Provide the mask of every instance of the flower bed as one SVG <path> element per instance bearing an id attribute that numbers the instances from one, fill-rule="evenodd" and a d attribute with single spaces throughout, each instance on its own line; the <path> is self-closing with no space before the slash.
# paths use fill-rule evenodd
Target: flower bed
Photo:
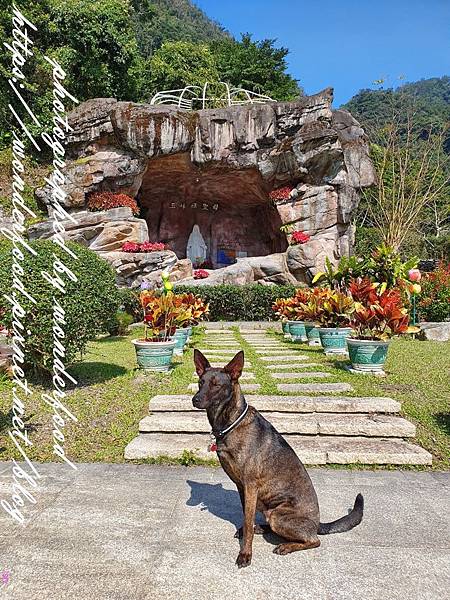
<path id="1" fill-rule="evenodd" d="M 167 245 L 163 243 L 157 242 L 151 242 L 147 241 L 142 243 L 130 242 L 125 242 L 122 246 L 122 251 L 129 253 L 142 253 L 162 251 L 168 249 Z"/>
<path id="2" fill-rule="evenodd" d="M 136 200 L 125 194 L 120 194 L 109 192 L 91 192 L 88 196 L 87 206 L 88 210 L 93 212 L 98 211 L 102 211 L 122 207 L 127 207 L 131 208 L 133 215 L 138 216 L 140 212 Z"/>

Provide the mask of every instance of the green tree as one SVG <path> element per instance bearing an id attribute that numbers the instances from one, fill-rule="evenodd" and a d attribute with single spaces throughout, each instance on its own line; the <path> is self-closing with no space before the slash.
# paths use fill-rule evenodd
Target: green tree
<path id="1" fill-rule="evenodd" d="M 151 97 L 157 91 L 183 88 L 188 85 L 202 86 L 207 82 L 217 82 L 219 78 L 216 62 L 210 48 L 206 45 L 183 41 L 165 42 L 154 54 L 149 62 L 149 79 L 146 85 Z"/>
<path id="2" fill-rule="evenodd" d="M 213 43 L 212 50 L 216 58 L 221 80 L 238 87 L 242 87 L 254 92 L 268 95 L 276 100 L 292 100 L 297 98 L 303 93 L 296 80 L 286 72 L 287 68 L 286 57 L 289 51 L 285 47 L 274 48 L 275 40 L 267 39 L 259 41 L 253 41 L 251 35 L 246 32 L 240 42 L 230 39 Z"/>

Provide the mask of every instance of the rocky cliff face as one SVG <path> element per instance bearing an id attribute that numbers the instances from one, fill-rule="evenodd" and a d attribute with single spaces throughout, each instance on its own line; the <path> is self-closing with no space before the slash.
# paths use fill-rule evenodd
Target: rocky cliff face
<path id="1" fill-rule="evenodd" d="M 369 158 L 365 133 L 348 112 L 331 110 L 332 91 L 328 89 L 316 95 L 291 102 L 229 107 L 224 109 L 187 112 L 174 107 L 142 105 L 108 99 L 94 99 L 81 104 L 69 117 L 73 132 L 68 140 L 67 197 L 66 207 L 71 211 L 85 211 L 87 193 L 102 190 L 126 193 L 137 198 L 147 225 L 151 241 L 166 241 L 180 258 L 184 258 L 187 239 L 194 223 L 199 224 L 214 263 L 220 249 L 235 249 L 237 255 L 258 256 L 287 252 L 286 263 L 291 278 L 306 282 L 322 266 L 326 255 L 333 261 L 350 252 L 352 242 L 351 215 L 359 200 L 359 190 L 374 183 L 374 170 Z M 284 223 L 311 235 L 308 244 L 288 248 L 289 236 L 279 230 Z M 284 185 L 295 188 L 289 199 L 274 203 L 269 201 L 269 191 Z M 96 234 L 96 251 L 117 250 L 109 235 L 107 244 Z M 143 236 L 139 226 L 130 218 L 130 239 Z M 42 203 L 50 204 L 50 189 L 44 188 L 36 192 Z M 122 236 L 127 226 L 116 223 L 115 228 Z"/>

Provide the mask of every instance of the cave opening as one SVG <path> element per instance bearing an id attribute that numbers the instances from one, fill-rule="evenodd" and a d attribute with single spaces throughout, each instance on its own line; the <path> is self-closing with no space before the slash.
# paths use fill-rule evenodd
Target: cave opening
<path id="1" fill-rule="evenodd" d="M 137 198 L 148 227 L 150 241 L 165 242 L 180 258 L 186 258 L 188 239 L 196 224 L 207 246 L 206 261 L 202 260 L 194 267 L 219 268 L 232 264 L 238 258 L 266 255 L 285 251 L 287 247 L 286 235 L 279 230 L 282 223 L 277 210 L 268 199 L 268 190 L 258 170 L 254 168 L 239 169 L 217 164 L 199 167 L 192 163 L 189 153 L 157 157 L 149 161 Z"/>

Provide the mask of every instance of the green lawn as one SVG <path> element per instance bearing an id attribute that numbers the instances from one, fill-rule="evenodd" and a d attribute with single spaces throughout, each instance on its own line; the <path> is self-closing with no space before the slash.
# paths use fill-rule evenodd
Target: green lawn
<path id="1" fill-rule="evenodd" d="M 71 459 L 78 462 L 123 462 L 124 447 L 138 434 L 138 423 L 148 412 L 149 399 L 157 393 L 186 393 L 187 386 L 193 379 L 192 348 L 188 351 L 170 375 L 157 374 L 145 375 L 135 370 L 135 352 L 130 340 L 138 335 L 135 329 L 129 336 L 120 338 L 103 338 L 91 344 L 84 360 L 73 367 L 71 372 L 79 382 L 78 387 L 70 392 L 65 401 L 66 406 L 77 416 L 78 422 L 65 427 L 65 451 Z M 342 370 L 342 361 L 325 357 L 319 349 L 301 345 L 302 353 L 310 355 L 312 361 L 334 374 L 327 381 L 348 381 L 355 389 L 354 395 L 372 395 L 389 396 L 401 401 L 403 414 L 417 424 L 417 441 L 434 455 L 433 469 L 445 469 L 450 467 L 449 403 L 450 389 L 450 344 L 417 341 L 409 339 L 392 341 L 387 368 L 388 376 L 383 379 L 367 376 L 356 376 Z M 28 426 L 33 445 L 28 451 L 28 456 L 35 461 L 55 460 L 52 450 L 51 414 L 40 398 L 46 387 L 41 383 L 34 382 L 34 393 L 27 403 Z M 18 458 L 6 434 L 10 424 L 11 382 L 4 377 L 0 382 L 0 432 L 2 436 L 0 459 Z M 261 394 L 276 393 L 275 383 L 265 365 L 240 336 L 236 333 L 253 365 L 252 369 L 262 387 Z M 198 331 L 192 341 L 201 346 L 205 344 L 204 336 Z M 183 459 L 184 463 L 193 462 L 188 453 Z"/>

